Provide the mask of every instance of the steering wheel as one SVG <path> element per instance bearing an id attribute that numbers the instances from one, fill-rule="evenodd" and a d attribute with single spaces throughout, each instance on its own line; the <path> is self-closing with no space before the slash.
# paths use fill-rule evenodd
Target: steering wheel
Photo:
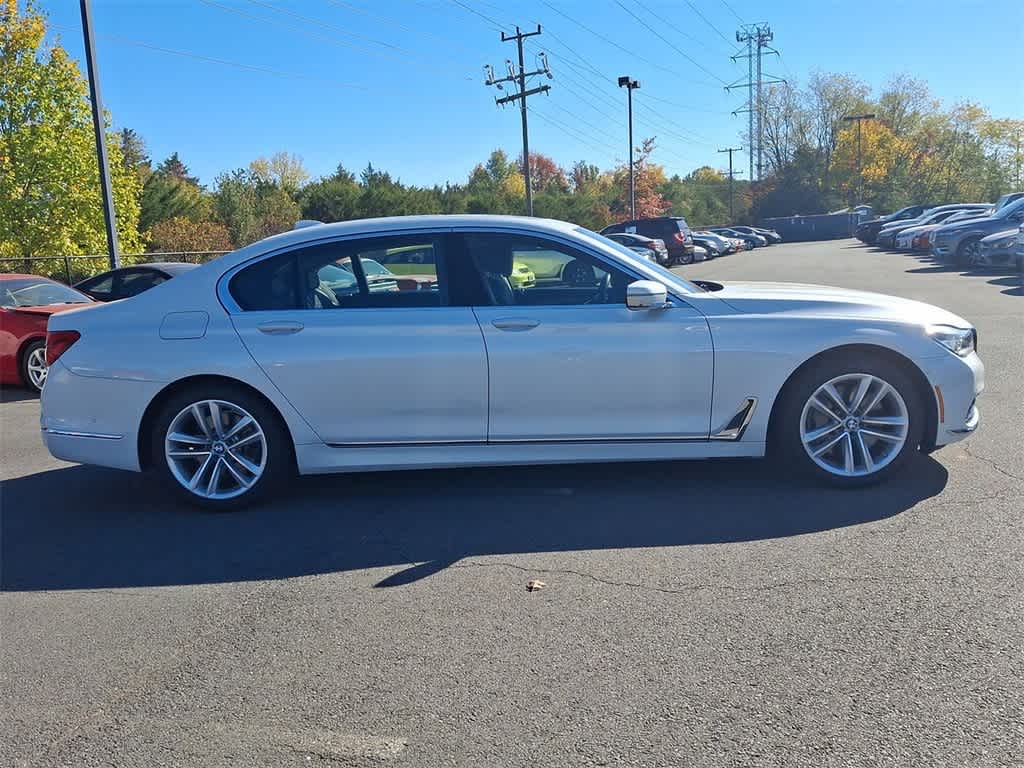
<path id="1" fill-rule="evenodd" d="M 597 291 L 583 304 L 603 304 L 607 303 L 611 282 L 611 273 L 606 272 L 598 282 Z"/>

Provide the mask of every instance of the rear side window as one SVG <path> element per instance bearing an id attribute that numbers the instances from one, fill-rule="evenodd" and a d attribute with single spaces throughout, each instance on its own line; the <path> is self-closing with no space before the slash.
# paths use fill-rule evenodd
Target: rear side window
<path id="1" fill-rule="evenodd" d="M 241 308 L 248 311 L 299 309 L 297 287 L 296 252 L 291 252 L 260 261 L 241 271 L 232 278 L 229 285 L 230 293 Z"/>
<path id="2" fill-rule="evenodd" d="M 114 276 L 113 272 L 84 282 L 79 285 L 79 290 L 83 290 L 100 299 L 109 299 L 113 293 Z"/>

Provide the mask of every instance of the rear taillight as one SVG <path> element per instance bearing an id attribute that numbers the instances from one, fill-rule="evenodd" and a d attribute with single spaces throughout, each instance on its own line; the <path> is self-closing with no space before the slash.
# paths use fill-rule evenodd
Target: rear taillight
<path id="1" fill-rule="evenodd" d="M 676 232 L 673 236 L 676 241 L 680 243 L 685 243 L 686 241 L 685 235 L 681 232 Z"/>
<path id="2" fill-rule="evenodd" d="M 80 338 L 81 334 L 77 331 L 49 331 L 46 337 L 46 362 L 48 366 L 53 365 L 56 360 Z"/>

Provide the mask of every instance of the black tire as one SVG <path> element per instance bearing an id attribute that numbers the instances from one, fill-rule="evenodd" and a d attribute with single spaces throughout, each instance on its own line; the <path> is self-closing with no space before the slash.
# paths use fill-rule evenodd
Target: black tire
<path id="1" fill-rule="evenodd" d="M 954 257 L 954 264 L 959 267 L 965 267 L 969 266 L 969 256 L 967 252 L 969 248 L 980 243 L 981 237 L 971 237 L 965 239 L 959 246 Z"/>
<path id="2" fill-rule="evenodd" d="M 917 450 L 922 441 L 925 418 L 924 404 L 911 373 L 907 371 L 905 366 L 886 358 L 868 354 L 854 354 L 827 356 L 809 365 L 792 379 L 780 394 L 781 399 L 773 414 L 769 437 L 769 449 L 772 459 L 787 470 L 794 469 L 811 481 L 842 488 L 857 488 L 881 483 L 893 476 Z M 837 377 L 857 373 L 866 373 L 885 381 L 898 392 L 906 407 L 909 420 L 905 442 L 899 452 L 884 467 L 870 474 L 847 476 L 832 473 L 817 464 L 804 447 L 800 432 L 804 406 L 819 387 Z"/>
<path id="3" fill-rule="evenodd" d="M 42 392 L 42 387 L 37 385 L 30 374 L 29 367 L 29 361 L 32 356 L 41 352 L 45 355 L 45 341 L 41 339 L 37 339 L 28 343 L 23 349 L 19 363 L 19 373 L 26 388 L 38 394 Z"/>
<path id="4" fill-rule="evenodd" d="M 280 416 L 264 399 L 241 387 L 223 383 L 211 383 L 192 387 L 173 394 L 162 404 L 153 424 L 150 441 L 151 468 L 164 486 L 184 502 L 214 512 L 232 511 L 261 502 L 270 497 L 296 474 L 292 440 L 289 432 Z M 165 439 L 173 419 L 191 405 L 206 400 L 224 401 L 240 408 L 249 414 L 263 432 L 266 446 L 266 459 L 262 474 L 248 490 L 229 498 L 206 498 L 187 489 L 175 476 L 165 455 Z"/>
<path id="5" fill-rule="evenodd" d="M 694 253 L 690 251 L 683 249 L 679 258 L 678 259 L 678 263 L 682 265 L 688 265 L 693 263 L 694 259 Z"/>

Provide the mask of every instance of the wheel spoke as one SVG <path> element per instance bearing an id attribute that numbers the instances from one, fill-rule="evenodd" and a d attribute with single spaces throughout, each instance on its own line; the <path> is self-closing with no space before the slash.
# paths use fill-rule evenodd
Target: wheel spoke
<path id="1" fill-rule="evenodd" d="M 223 439 L 223 427 L 220 408 L 216 401 L 211 400 L 208 404 L 210 415 L 210 421 L 214 435 L 219 439 Z"/>
<path id="2" fill-rule="evenodd" d="M 849 412 L 856 412 L 864 399 L 874 380 L 872 376 L 863 376 L 860 380 L 858 387 L 849 408 Z"/>
<path id="3" fill-rule="evenodd" d="M 256 432 L 240 439 L 230 444 L 231 449 L 236 449 L 250 443 L 258 440 L 262 437 L 262 433 Z"/>
<path id="4" fill-rule="evenodd" d="M 880 387 L 866 407 L 861 411 L 865 414 L 870 414 L 872 411 L 883 399 L 887 395 L 891 388 L 886 382 L 880 382 Z"/>
<path id="5" fill-rule="evenodd" d="M 206 492 L 207 496 L 213 496 L 216 492 L 221 473 L 221 469 L 223 465 L 224 461 L 222 457 L 217 457 L 214 462 L 213 466 L 207 486 Z"/>
<path id="6" fill-rule="evenodd" d="M 191 407 L 191 412 L 197 424 L 207 439 L 211 441 L 212 435 L 210 429 L 206 421 L 198 404 L 193 404 Z"/>
<path id="7" fill-rule="evenodd" d="M 236 480 L 240 487 L 245 488 L 249 487 L 253 482 L 244 477 L 234 468 L 230 462 L 225 459 L 222 462 L 224 467 Z"/>
<path id="8" fill-rule="evenodd" d="M 243 456 L 234 452 L 232 449 L 227 449 L 226 455 L 235 461 L 253 475 L 258 475 L 262 471 L 258 465 L 254 464 Z"/>
<path id="9" fill-rule="evenodd" d="M 249 425 L 254 424 L 254 420 L 248 416 L 244 416 L 229 429 L 223 436 L 223 440 L 228 441 Z"/>
<path id="10" fill-rule="evenodd" d="M 211 441 L 203 437 L 191 435 L 179 432 L 173 432 L 168 435 L 168 441 L 182 444 L 193 445 L 208 446 Z"/>
<path id="11" fill-rule="evenodd" d="M 842 418 L 836 414 L 829 408 L 815 395 L 811 398 L 810 403 L 817 409 L 826 414 L 836 422 L 841 422 Z"/>
<path id="12" fill-rule="evenodd" d="M 804 436 L 805 443 L 811 443 L 829 434 L 842 426 L 841 422 L 836 422 L 836 423 L 807 432 Z"/>
<path id="13" fill-rule="evenodd" d="M 874 462 L 870 452 L 867 447 L 863 439 L 863 436 L 859 430 L 856 434 L 857 444 L 864 458 L 865 469 L 868 473 L 874 470 Z"/>
<path id="14" fill-rule="evenodd" d="M 845 401 L 836 389 L 833 384 L 829 383 L 822 388 L 833 400 L 840 408 L 844 414 L 849 414 L 850 409 Z"/>
<path id="15" fill-rule="evenodd" d="M 845 437 L 846 433 L 844 432 L 839 435 L 824 445 L 814 450 L 812 455 L 815 457 L 821 456 Z"/>
<path id="16" fill-rule="evenodd" d="M 189 487 L 194 490 L 198 488 L 200 482 L 203 476 L 209 467 L 214 461 L 212 454 L 206 456 L 206 458 L 195 473 L 194 473 L 189 482 Z"/>
<path id="17" fill-rule="evenodd" d="M 202 458 L 210 455 L 210 450 L 172 450 L 167 452 L 167 455 L 173 458 Z"/>
<path id="18" fill-rule="evenodd" d="M 852 439 L 849 432 L 843 434 L 845 438 L 843 445 L 844 463 L 844 468 L 848 474 L 852 474 L 855 468 Z"/>
<path id="19" fill-rule="evenodd" d="M 873 417 L 863 417 L 860 421 L 864 424 L 871 424 L 898 427 L 902 427 L 907 425 L 907 421 L 905 417 L 901 416 L 875 416 Z"/>
<path id="20" fill-rule="evenodd" d="M 887 441 L 887 442 L 898 443 L 902 442 L 904 438 L 901 436 L 888 434 L 866 429 L 860 429 L 861 434 Z"/>

